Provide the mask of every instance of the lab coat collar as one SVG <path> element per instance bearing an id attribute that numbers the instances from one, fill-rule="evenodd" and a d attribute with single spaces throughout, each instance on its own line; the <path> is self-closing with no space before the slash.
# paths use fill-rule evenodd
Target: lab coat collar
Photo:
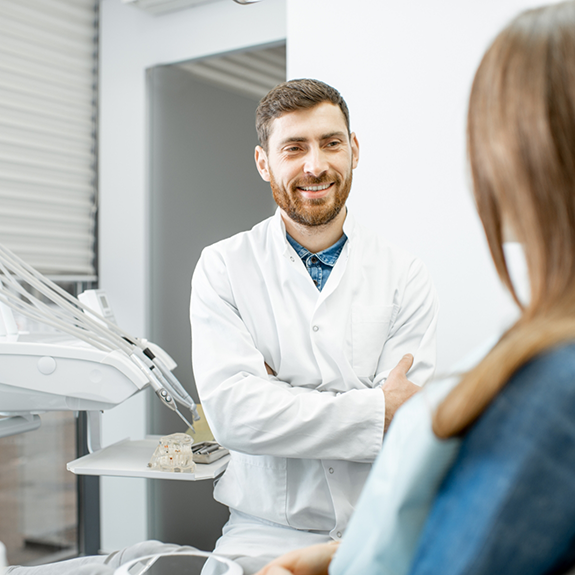
<path id="1" fill-rule="evenodd" d="M 343 231 L 350 241 L 352 240 L 355 234 L 356 228 L 356 224 L 354 216 L 350 212 L 346 205 L 346 218 L 343 225 Z"/>

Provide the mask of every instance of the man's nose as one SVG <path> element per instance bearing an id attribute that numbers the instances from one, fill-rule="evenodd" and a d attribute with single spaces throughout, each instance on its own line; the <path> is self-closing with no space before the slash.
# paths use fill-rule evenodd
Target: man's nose
<path id="1" fill-rule="evenodd" d="M 306 174 L 316 177 L 320 176 L 327 171 L 328 167 L 327 159 L 321 150 L 311 148 L 306 155 L 303 169 Z"/>

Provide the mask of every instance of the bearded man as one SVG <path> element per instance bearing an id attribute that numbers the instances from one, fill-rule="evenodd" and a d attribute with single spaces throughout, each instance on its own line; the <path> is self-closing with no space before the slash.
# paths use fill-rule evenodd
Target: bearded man
<path id="1" fill-rule="evenodd" d="M 237 560 L 251 574 L 273 557 L 295 548 L 332 540 L 339 542 L 396 409 L 432 376 L 435 363 L 435 334 L 438 304 L 432 282 L 422 263 L 355 222 L 345 206 L 359 157 L 358 139 L 350 130 L 348 107 L 337 90 L 317 80 L 304 79 L 282 83 L 262 99 L 255 115 L 260 144 L 255 151 L 256 166 L 263 179 L 269 182 L 278 208 L 276 214 L 247 231 L 205 248 L 193 276 L 191 306 L 193 362 L 196 383 L 207 420 L 217 440 L 231 451 L 230 465 L 215 486 L 214 497 L 232 512 L 214 552 Z"/>

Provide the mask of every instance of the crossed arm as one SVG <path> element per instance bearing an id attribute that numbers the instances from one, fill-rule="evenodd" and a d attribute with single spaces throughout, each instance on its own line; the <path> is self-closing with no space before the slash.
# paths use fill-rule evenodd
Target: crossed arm
<path id="1" fill-rule="evenodd" d="M 398 408 L 422 388 L 414 384 L 407 379 L 407 373 L 413 364 L 414 359 L 411 354 L 406 354 L 400 361 L 395 369 L 391 371 L 390 375 L 383 386 L 381 388 L 384 394 L 385 400 L 385 416 L 384 431 L 386 432 Z M 268 375 L 276 375 L 272 368 L 265 362 L 265 367 Z"/>
<path id="2" fill-rule="evenodd" d="M 224 262 L 210 254 L 209 261 L 200 261 L 194 275 L 191 306 L 194 374 L 210 426 L 219 442 L 232 450 L 251 454 L 290 458 L 339 459 L 345 454 L 345 459 L 353 461 L 373 461 L 381 448 L 384 419 L 384 401 L 379 389 L 355 389 L 339 394 L 333 392 L 293 386 L 270 376 L 265 361 L 237 308 Z"/>
<path id="3" fill-rule="evenodd" d="M 412 370 L 413 380 L 421 384 L 433 371 L 434 337 L 437 306 L 433 288 L 426 274 L 416 267 L 402 293 L 402 301 L 398 302 L 400 313 L 388 338 L 378 368 L 376 381 L 383 382 L 383 398 L 374 379 L 374 388 L 354 389 L 339 394 L 302 387 L 297 387 L 270 377 L 271 368 L 265 364 L 266 359 L 259 350 L 236 306 L 236 295 L 232 288 L 226 262 L 220 254 L 207 250 L 203 255 L 194 274 L 192 296 L 193 361 L 197 384 L 211 426 L 218 441 L 231 449 L 257 455 L 322 459 L 340 459 L 343 452 L 350 461 L 373 461 L 380 450 L 383 434 L 400 404 L 417 391 L 417 387 L 406 381 L 401 383 L 385 380 L 388 372 L 401 357 L 401 353 L 412 352 L 418 357 Z M 413 359 L 401 359 L 411 365 Z"/>

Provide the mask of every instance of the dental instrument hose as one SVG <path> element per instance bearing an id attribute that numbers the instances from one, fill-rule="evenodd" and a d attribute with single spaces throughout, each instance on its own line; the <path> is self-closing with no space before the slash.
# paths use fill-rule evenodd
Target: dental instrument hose
<path id="1" fill-rule="evenodd" d="M 183 415 L 177 407 L 178 403 L 190 410 L 194 421 L 200 420 L 194 400 L 162 361 L 139 339 L 132 336 L 95 311 L 87 307 L 56 284 L 44 276 L 0 243 L 0 273 L 2 277 L 0 284 L 0 302 L 29 318 L 55 328 L 85 342 L 101 351 L 111 351 L 118 350 L 128 356 L 131 360 L 145 375 L 150 385 L 164 405 L 176 412 L 181 419 L 193 430 L 192 425 Z M 52 306 L 34 295 L 34 290 L 49 301 Z"/>

